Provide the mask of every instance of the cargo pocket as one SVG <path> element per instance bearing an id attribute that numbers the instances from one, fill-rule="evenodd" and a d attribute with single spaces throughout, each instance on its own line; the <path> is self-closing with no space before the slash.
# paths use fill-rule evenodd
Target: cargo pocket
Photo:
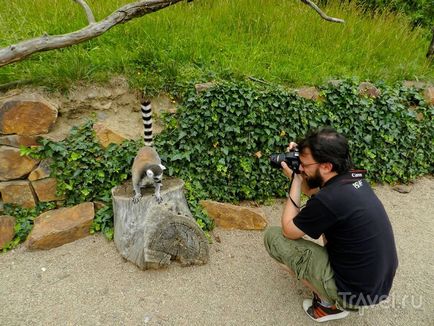
<path id="1" fill-rule="evenodd" d="M 299 248 L 295 247 L 293 251 L 293 256 L 294 254 L 292 261 L 293 266 L 292 268 L 295 273 L 298 280 L 305 279 L 309 279 L 310 277 L 309 273 L 311 261 L 312 253 L 313 252 L 309 249 L 303 248 Z"/>

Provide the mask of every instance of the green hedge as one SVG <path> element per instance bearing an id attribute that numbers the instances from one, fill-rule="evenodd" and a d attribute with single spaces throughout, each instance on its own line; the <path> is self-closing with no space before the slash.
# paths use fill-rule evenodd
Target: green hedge
<path id="1" fill-rule="evenodd" d="M 434 27 L 434 4 L 433 0 L 352 0 L 356 3 L 363 9 L 373 12 L 380 10 L 388 10 L 401 12 L 408 16 L 413 26 Z M 322 5 L 327 5 L 331 0 L 320 0 L 318 3 Z M 351 2 L 351 0 L 339 0 L 343 3 Z"/>
<path id="2" fill-rule="evenodd" d="M 359 4 L 370 10 L 383 9 L 389 9 L 405 13 L 410 19 L 413 25 L 419 25 L 429 27 L 434 27 L 434 2 L 431 0 L 356 0 Z"/>
<path id="3" fill-rule="evenodd" d="M 251 84 L 224 82 L 198 95 L 192 88 L 184 96 L 183 105 L 176 114 L 167 117 L 165 130 L 157 139 L 156 143 L 170 174 L 178 176 L 188 181 L 191 189 L 203 197 L 226 201 L 235 201 L 247 199 L 264 199 L 276 196 L 283 196 L 287 190 L 286 181 L 281 172 L 269 167 L 269 155 L 273 152 L 283 152 L 290 141 L 301 137 L 310 129 L 329 124 L 348 137 L 356 167 L 368 169 L 369 180 L 389 183 L 406 182 L 421 175 L 433 173 L 434 143 L 433 107 L 428 107 L 419 91 L 398 86 L 377 85 L 382 95 L 375 99 L 359 95 L 357 81 L 342 81 L 339 86 L 326 85 L 321 88 L 321 101 L 307 100 L 279 87 L 259 87 Z"/>

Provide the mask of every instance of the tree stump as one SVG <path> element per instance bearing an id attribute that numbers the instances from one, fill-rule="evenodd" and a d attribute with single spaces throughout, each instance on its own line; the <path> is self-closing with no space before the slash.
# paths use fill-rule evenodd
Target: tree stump
<path id="1" fill-rule="evenodd" d="M 162 203 L 158 204 L 154 195 L 154 187 L 142 189 L 142 197 L 139 203 L 132 203 L 133 191 L 131 180 L 112 189 L 112 194 L 114 217 L 114 242 L 121 255 L 126 259 L 136 264 L 142 269 L 156 269 L 168 266 L 172 260 L 176 260 L 183 266 L 208 263 L 209 255 L 208 241 L 204 233 L 197 224 L 188 207 L 183 191 L 184 182 L 180 179 L 170 178 L 163 180 L 163 185 L 161 189 Z"/>

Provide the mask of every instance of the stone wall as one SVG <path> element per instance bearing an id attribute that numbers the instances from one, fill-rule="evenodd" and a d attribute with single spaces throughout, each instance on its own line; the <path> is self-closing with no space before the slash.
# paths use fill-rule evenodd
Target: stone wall
<path id="1" fill-rule="evenodd" d="M 16 89 L 0 94 L 0 249 L 14 239 L 15 217 L 2 215 L 3 204 L 13 204 L 28 208 L 35 207 L 38 202 L 57 201 L 57 206 L 61 208 L 63 198 L 56 195 L 57 179 L 50 177 L 50 160 L 39 161 L 20 155 L 20 146 L 38 146 L 39 138 L 46 138 L 56 141 L 64 140 L 73 126 L 80 125 L 89 118 L 99 121 L 93 127 L 102 146 L 106 147 L 109 143 L 120 143 L 126 139 L 141 137 L 143 128 L 139 107 L 138 94 L 130 90 L 124 79 L 113 79 L 107 87 L 93 86 L 74 87 L 66 94 L 49 92 L 43 89 Z M 89 234 L 89 230 L 94 214 L 94 203 L 84 203 L 68 209 L 60 208 L 45 213 L 35 218 L 35 225 L 25 244 L 30 249 L 48 249 L 69 242 Z M 169 99 L 157 98 L 155 103 L 164 103 Z M 71 217 L 77 216 L 72 223 Z"/>
<path id="2" fill-rule="evenodd" d="M 48 133 L 53 127 L 56 122 L 58 114 L 58 109 L 53 105 L 42 98 L 34 96 L 17 96 L 6 100 L 0 107 L 0 192 L 3 203 L 13 203 L 27 208 L 34 207 L 38 201 L 47 201 L 47 198 L 56 200 L 55 191 L 55 180 L 48 177 L 49 173 L 39 173 L 36 171 L 42 171 L 47 164 L 30 158 L 25 156 L 21 156 L 19 148 L 21 146 L 37 145 L 37 140 L 40 136 Z M 50 192 L 49 196 L 43 195 L 39 198 L 38 194 L 46 193 Z M 44 180 L 41 184 L 40 180 Z"/>
<path id="3" fill-rule="evenodd" d="M 28 207 L 34 207 L 38 201 L 43 201 L 63 200 L 55 195 L 56 183 L 55 179 L 50 178 L 49 161 L 40 162 L 20 155 L 20 146 L 37 146 L 39 137 L 46 138 L 56 141 L 61 141 L 68 135 L 72 126 L 80 125 L 90 118 L 97 120 L 94 128 L 97 136 L 102 146 L 106 147 L 110 143 L 120 143 L 126 139 L 137 139 L 142 137 L 143 130 L 138 92 L 130 89 L 125 79 L 115 78 L 105 87 L 95 85 L 75 86 L 68 93 L 64 94 L 49 92 L 41 88 L 14 89 L 0 95 L 0 212 L 3 203 L 10 203 Z M 174 102 L 166 96 L 158 96 L 153 99 L 153 107 L 154 113 L 157 117 L 163 110 L 175 110 Z M 154 133 L 159 133 L 162 128 L 157 119 L 154 124 Z"/>

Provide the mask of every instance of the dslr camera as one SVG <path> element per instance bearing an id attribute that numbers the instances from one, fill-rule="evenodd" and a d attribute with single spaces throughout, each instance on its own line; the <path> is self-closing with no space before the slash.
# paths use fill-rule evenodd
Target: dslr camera
<path id="1" fill-rule="evenodd" d="M 285 162 L 288 166 L 294 173 L 298 174 L 300 173 L 299 168 L 300 164 L 299 155 L 299 151 L 296 147 L 295 149 L 288 151 L 290 152 L 280 153 L 275 153 L 270 155 L 270 165 L 275 168 L 281 168 L 281 162 Z"/>

